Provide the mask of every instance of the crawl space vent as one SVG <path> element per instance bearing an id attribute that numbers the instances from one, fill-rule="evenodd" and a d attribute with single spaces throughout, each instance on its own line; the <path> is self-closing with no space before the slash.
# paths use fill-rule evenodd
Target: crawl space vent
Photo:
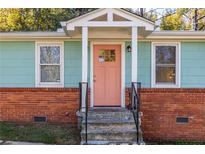
<path id="1" fill-rule="evenodd" d="M 34 122 L 46 122 L 47 118 L 44 116 L 34 116 Z"/>
<path id="2" fill-rule="evenodd" d="M 177 117 L 176 120 L 177 123 L 180 123 L 185 124 L 189 122 L 189 118 L 187 117 Z"/>

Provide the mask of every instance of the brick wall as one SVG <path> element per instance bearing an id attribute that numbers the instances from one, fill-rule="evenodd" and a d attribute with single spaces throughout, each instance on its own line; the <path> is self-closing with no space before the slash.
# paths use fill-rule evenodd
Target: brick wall
<path id="1" fill-rule="evenodd" d="M 27 122 L 33 122 L 33 116 L 46 116 L 48 122 L 59 123 L 77 123 L 76 112 L 79 106 L 79 92 L 78 88 L 48 88 L 50 89 L 44 88 L 0 88 L 0 121 L 4 121 Z"/>
<path id="2" fill-rule="evenodd" d="M 141 111 L 143 112 L 142 123 L 142 127 L 144 135 L 145 140 L 151 140 L 149 141 L 159 140 L 184 140 L 201 141 L 205 141 L 205 89 L 142 89 L 141 94 Z M 176 123 L 176 116 L 185 116 L 189 117 L 189 123 L 183 124 Z M 126 98 L 127 103 L 129 101 L 129 97 Z M 127 95 L 128 97 L 128 89 L 127 91 Z"/>
<path id="3" fill-rule="evenodd" d="M 145 140 L 155 141 L 156 140 L 190 140 L 205 141 L 205 89 L 163 89 L 142 89 L 141 94 L 141 109 L 143 113 L 142 124 L 143 131 Z M 76 112 L 78 110 L 79 98 L 79 92 L 77 88 L 48 88 L 50 89 L 42 88 L 0 88 L 0 120 L 3 121 L 28 122 L 33 122 L 33 116 L 47 116 L 48 122 L 61 123 L 77 123 Z M 176 116 L 189 116 L 189 123 L 185 124 L 176 123 Z M 128 94 L 128 88 L 126 91 L 126 103 L 128 104 L 129 99 Z"/>

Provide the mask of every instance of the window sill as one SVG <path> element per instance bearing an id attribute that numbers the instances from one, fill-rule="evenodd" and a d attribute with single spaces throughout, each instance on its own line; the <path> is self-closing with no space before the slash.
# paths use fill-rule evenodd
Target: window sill
<path id="1" fill-rule="evenodd" d="M 38 84 L 34 87 L 47 88 L 61 88 L 65 86 L 62 84 Z"/>
<path id="2" fill-rule="evenodd" d="M 155 88 L 179 88 L 181 87 L 177 84 L 152 84 L 152 86 L 150 87 Z"/>

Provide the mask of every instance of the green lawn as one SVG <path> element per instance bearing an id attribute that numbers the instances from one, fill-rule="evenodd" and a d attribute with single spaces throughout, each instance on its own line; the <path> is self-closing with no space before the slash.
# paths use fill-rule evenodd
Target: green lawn
<path id="1" fill-rule="evenodd" d="M 0 140 L 20 141 L 37 142 L 49 144 L 64 144 L 68 145 L 73 144 L 79 144 L 80 142 L 80 134 L 79 130 L 75 127 L 70 127 L 67 125 L 61 125 L 41 124 L 19 124 L 4 122 L 0 122 Z"/>

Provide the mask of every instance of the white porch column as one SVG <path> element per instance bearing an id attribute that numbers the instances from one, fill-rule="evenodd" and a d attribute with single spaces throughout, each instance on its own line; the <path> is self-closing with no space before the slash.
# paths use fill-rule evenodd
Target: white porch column
<path id="1" fill-rule="evenodd" d="M 88 64 L 88 27 L 82 27 L 82 82 L 87 82 Z"/>
<path id="2" fill-rule="evenodd" d="M 87 82 L 88 66 L 88 27 L 82 27 L 82 82 Z M 86 101 L 86 88 L 84 84 L 83 83 L 82 90 L 82 111 L 85 111 Z"/>
<path id="3" fill-rule="evenodd" d="M 137 66 L 138 60 L 137 61 L 138 53 L 138 27 L 132 27 L 132 42 L 131 40 L 132 46 L 132 51 L 131 56 L 132 54 L 131 63 L 131 82 L 137 82 L 137 70 L 138 64 Z"/>

